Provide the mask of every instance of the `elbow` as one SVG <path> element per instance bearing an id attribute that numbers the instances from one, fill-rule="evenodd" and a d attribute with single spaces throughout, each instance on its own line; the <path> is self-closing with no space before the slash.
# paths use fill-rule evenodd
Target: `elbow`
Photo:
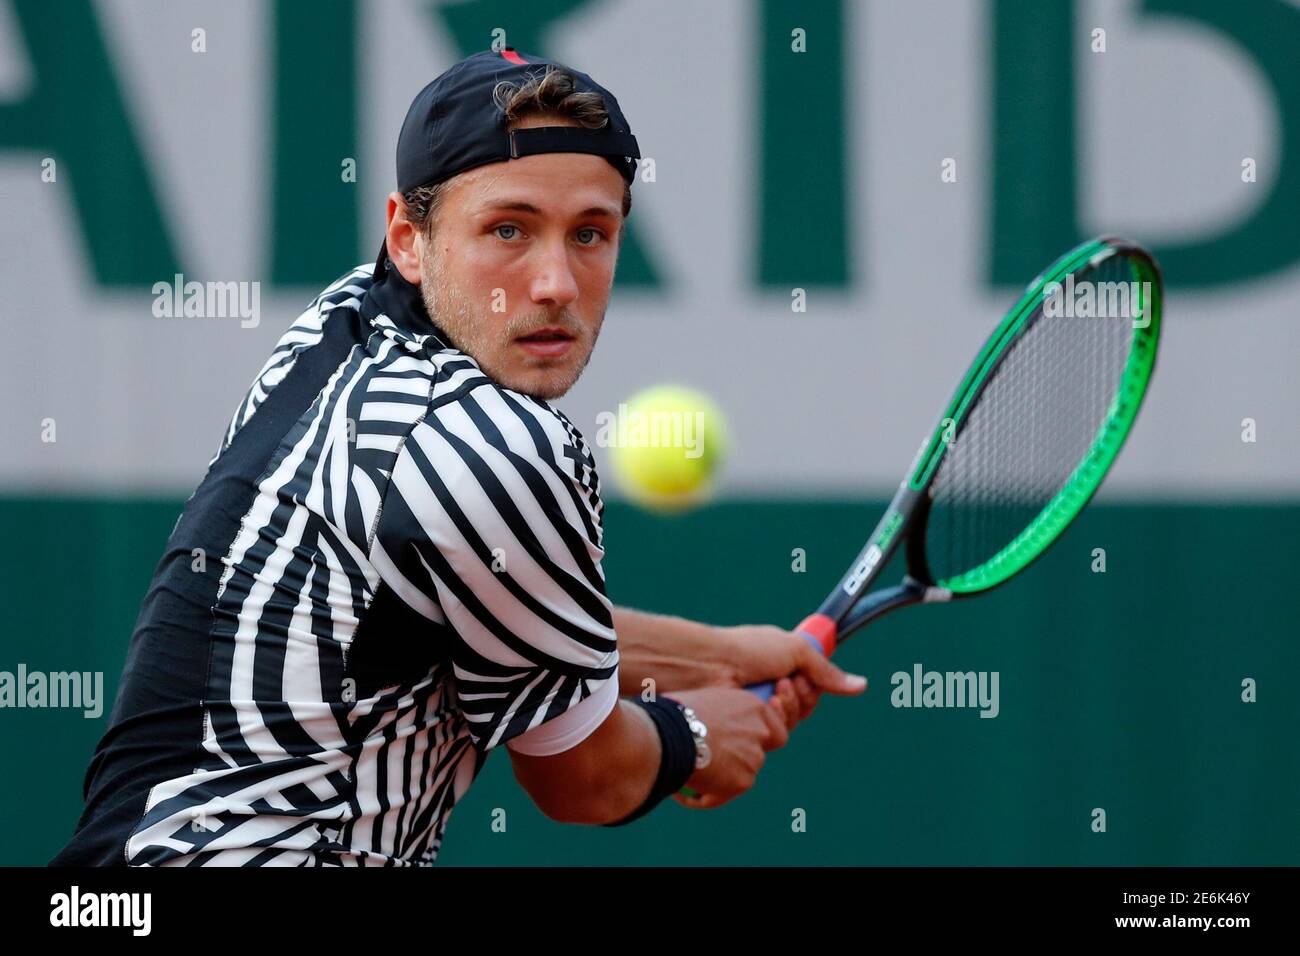
<path id="1" fill-rule="evenodd" d="M 515 777 L 537 807 L 548 818 L 561 823 L 599 825 L 618 822 L 638 810 L 651 788 L 654 779 L 647 762 L 657 759 L 658 740 L 653 726 L 644 726 L 627 717 L 623 708 L 616 707 L 602 725 L 582 742 L 568 750 L 548 756 L 533 756 L 510 750 Z M 652 724 L 647 716 L 644 725 Z"/>
<path id="2" fill-rule="evenodd" d="M 641 800 L 624 779 L 602 778 L 599 774 L 582 779 L 575 779 L 566 775 L 560 786 L 538 787 L 536 792 L 530 789 L 529 794 L 537 808 L 548 818 L 558 823 L 588 825 L 601 825 L 618 822 L 640 806 Z"/>
<path id="3" fill-rule="evenodd" d="M 534 798 L 534 803 L 547 818 L 555 822 L 565 824 L 598 825 L 604 822 L 598 807 L 589 800 L 574 798 L 542 799 Z"/>
<path id="4" fill-rule="evenodd" d="M 564 766 L 554 765 L 528 769 L 532 772 L 519 773 L 520 767 L 516 763 L 516 776 L 532 801 L 545 816 L 554 821 L 569 824 L 600 825 L 617 822 L 638 808 L 646 796 L 636 774 L 605 761 L 580 759 L 566 761 Z"/>

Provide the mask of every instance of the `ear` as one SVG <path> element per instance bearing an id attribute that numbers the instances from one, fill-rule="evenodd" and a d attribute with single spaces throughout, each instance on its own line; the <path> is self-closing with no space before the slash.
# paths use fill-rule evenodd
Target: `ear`
<path id="1" fill-rule="evenodd" d="M 406 203 L 399 192 L 391 192 L 387 199 L 387 226 L 386 239 L 388 254 L 398 272 L 409 282 L 418 286 L 421 280 L 420 262 L 423 249 L 423 239 L 418 229 L 407 217 Z"/>

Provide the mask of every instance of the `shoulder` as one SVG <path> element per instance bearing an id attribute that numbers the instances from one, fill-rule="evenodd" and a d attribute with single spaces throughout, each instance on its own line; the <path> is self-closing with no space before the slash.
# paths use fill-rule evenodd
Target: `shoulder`
<path id="1" fill-rule="evenodd" d="M 236 435 L 251 419 L 278 385 L 285 380 L 304 354 L 324 341 L 328 322 L 333 315 L 358 311 L 362 297 L 373 282 L 371 270 L 363 265 L 351 269 L 322 290 L 285 331 L 249 386 L 231 418 L 217 452 L 210 461 L 209 466 L 229 447 Z"/>
<path id="2" fill-rule="evenodd" d="M 322 290 L 298 316 L 280 338 L 258 377 L 258 381 L 265 386 L 273 386 L 283 379 L 301 354 L 322 341 L 331 316 L 359 309 L 361 299 L 374 280 L 366 267 L 358 266 L 341 276 Z"/>
<path id="3" fill-rule="evenodd" d="M 463 356 L 446 360 L 430 399 L 429 410 L 419 429 L 425 436 L 492 462 L 494 467 L 532 467 L 581 481 L 592 464 L 588 446 L 573 423 L 549 402 L 508 389 L 487 378 L 470 360 Z"/>
<path id="4" fill-rule="evenodd" d="M 468 523 L 501 522 L 520 530 L 524 525 L 556 530 L 566 536 L 570 528 L 584 539 L 583 549 L 598 553 L 603 535 L 599 484 L 589 447 L 569 419 L 549 403 L 499 386 L 464 357 L 445 359 L 426 413 L 409 434 L 394 479 L 405 495 L 411 489 L 430 489 L 429 499 L 438 514 L 463 517 Z"/>
<path id="5" fill-rule="evenodd" d="M 353 311 L 358 309 L 363 296 L 373 283 L 372 269 L 360 264 L 345 273 L 323 289 L 293 322 L 276 347 L 276 353 L 297 350 L 304 345 L 311 345 L 318 338 L 326 322 L 336 310 Z"/>

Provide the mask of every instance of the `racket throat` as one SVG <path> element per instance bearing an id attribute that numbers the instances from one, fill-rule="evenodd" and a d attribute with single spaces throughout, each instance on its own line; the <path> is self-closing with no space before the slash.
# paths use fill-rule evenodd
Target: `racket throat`
<path id="1" fill-rule="evenodd" d="M 921 603 L 937 603 L 950 601 L 953 597 L 953 593 L 951 590 L 937 586 L 922 586 Z"/>
<path id="2" fill-rule="evenodd" d="M 949 589 L 927 583 L 910 574 L 906 574 L 900 586 L 902 590 L 910 594 L 912 598 L 912 603 L 938 603 L 950 601 L 953 597 L 953 592 Z"/>

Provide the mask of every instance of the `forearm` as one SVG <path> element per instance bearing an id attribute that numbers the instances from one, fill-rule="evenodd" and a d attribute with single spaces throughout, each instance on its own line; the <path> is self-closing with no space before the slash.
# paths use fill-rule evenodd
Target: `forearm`
<path id="1" fill-rule="evenodd" d="M 646 690 L 645 680 L 652 680 L 656 693 L 670 693 L 677 690 L 734 683 L 734 659 L 728 630 L 680 618 L 615 607 L 613 614 L 619 649 L 620 693 L 626 696 L 639 696 Z"/>
<path id="2" fill-rule="evenodd" d="M 561 754 L 548 757 L 529 757 L 510 751 L 516 777 L 540 809 L 550 818 L 565 823 L 604 824 L 621 820 L 640 807 L 650 793 L 659 770 L 661 751 L 659 735 L 652 720 L 634 703 L 619 701 L 601 726 L 578 746 Z"/>

